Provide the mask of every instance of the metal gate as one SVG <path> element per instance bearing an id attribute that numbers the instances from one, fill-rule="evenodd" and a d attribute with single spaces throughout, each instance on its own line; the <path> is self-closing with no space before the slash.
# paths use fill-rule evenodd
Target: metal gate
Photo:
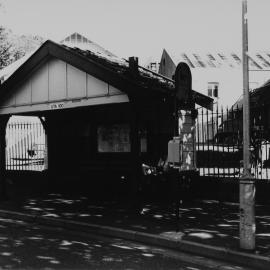
<path id="1" fill-rule="evenodd" d="M 197 152 L 197 165 L 201 176 L 227 177 L 240 179 L 239 178 L 242 172 L 243 147 L 242 146 L 242 127 L 243 123 L 242 116 L 242 109 L 235 106 L 234 108 L 228 109 L 217 108 L 211 112 L 205 109 L 201 108 L 198 111 L 198 116 L 196 126 L 196 138 L 197 144 L 196 148 Z M 251 138 L 250 147 L 251 155 L 252 173 L 256 179 L 270 179 L 270 144 L 265 135 L 264 128 L 258 120 L 262 118 L 259 114 L 257 116 L 254 112 L 251 116 Z"/>
<path id="2" fill-rule="evenodd" d="M 6 170 L 21 170 L 40 171 L 44 170 L 44 165 L 45 143 L 45 132 L 41 123 L 38 118 L 30 117 L 20 117 L 13 119 L 11 118 L 7 125 L 6 130 Z"/>

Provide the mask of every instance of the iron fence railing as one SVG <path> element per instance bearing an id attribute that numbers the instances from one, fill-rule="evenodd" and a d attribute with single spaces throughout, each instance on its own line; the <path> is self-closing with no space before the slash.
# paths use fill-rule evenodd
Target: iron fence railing
<path id="1" fill-rule="evenodd" d="M 196 134 L 197 166 L 201 176 L 229 177 L 238 179 L 242 172 L 242 161 L 243 157 L 242 146 L 242 109 L 237 107 L 230 109 L 217 108 L 211 112 L 205 109 L 201 108 L 198 111 L 198 116 L 196 124 Z M 264 137 L 264 128 L 257 120 L 262 118 L 257 115 L 252 115 L 251 138 L 250 148 L 251 152 L 251 171 L 256 179 L 270 179 L 270 142 Z"/>
<path id="2" fill-rule="evenodd" d="M 21 170 L 42 171 L 44 168 L 45 136 L 44 130 L 41 123 L 36 121 L 30 122 L 21 121 L 17 122 L 12 122 L 12 121 L 7 124 L 6 133 L 6 170 Z"/>
<path id="3" fill-rule="evenodd" d="M 237 107 L 230 109 L 217 108 L 213 111 L 209 111 L 203 108 L 198 109 L 198 115 L 196 123 L 196 134 L 197 166 L 201 176 L 208 176 L 237 178 L 241 175 L 242 171 L 242 109 Z M 6 130 L 6 166 L 7 170 L 29 170 L 40 171 L 44 170 L 45 144 L 45 133 L 42 125 L 40 121 L 31 121 L 21 120 L 19 121 L 9 121 Z M 264 129 L 259 120 L 263 118 L 261 115 L 252 113 L 251 116 L 251 153 L 252 173 L 256 179 L 270 179 L 270 143 L 265 135 Z"/>

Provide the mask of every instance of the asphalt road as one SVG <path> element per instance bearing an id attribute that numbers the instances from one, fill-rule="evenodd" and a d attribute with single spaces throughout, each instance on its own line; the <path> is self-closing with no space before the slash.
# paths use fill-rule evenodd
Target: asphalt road
<path id="1" fill-rule="evenodd" d="M 57 230 L 49 228 L 32 225 L 18 225 L 12 221 L 0 220 L 0 268 L 3 269 L 98 269 L 115 269 L 119 270 L 124 269 L 128 270 L 143 269 L 166 269 L 193 270 L 222 269 L 239 270 L 245 268 L 237 267 L 223 268 L 224 264 L 196 256 L 177 252 L 155 247 L 151 247 L 141 244 L 123 240 L 90 235 L 86 235 L 63 230 Z"/>

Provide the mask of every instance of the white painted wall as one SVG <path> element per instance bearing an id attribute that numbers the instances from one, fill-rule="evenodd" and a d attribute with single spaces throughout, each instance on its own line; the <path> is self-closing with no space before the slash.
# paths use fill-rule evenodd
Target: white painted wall
<path id="1" fill-rule="evenodd" d="M 94 77 L 58 59 L 51 59 L 36 70 L 30 76 L 24 83 L 9 91 L 12 93 L 0 105 L 0 114 L 8 113 L 12 111 L 19 112 L 23 112 L 39 110 L 47 110 L 52 108 L 52 104 L 60 102 L 63 109 L 65 108 L 101 104 L 125 102 L 129 102 L 127 95 L 109 84 Z"/>

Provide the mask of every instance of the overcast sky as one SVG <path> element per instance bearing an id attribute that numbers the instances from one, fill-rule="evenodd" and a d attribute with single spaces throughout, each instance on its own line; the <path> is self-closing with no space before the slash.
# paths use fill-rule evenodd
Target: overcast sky
<path id="1" fill-rule="evenodd" d="M 160 57 L 163 48 L 174 54 L 186 51 L 229 51 L 241 49 L 241 0 L 0 0 L 5 5 L 0 12 L 0 24 L 9 28 L 17 34 L 38 34 L 47 39 L 59 41 L 73 32 L 78 32 L 121 57 L 138 56 L 143 64 L 149 56 Z M 270 0 L 248 0 L 249 36 L 249 50 L 270 50 L 269 34 L 270 18 L 269 14 L 270 8 Z"/>

